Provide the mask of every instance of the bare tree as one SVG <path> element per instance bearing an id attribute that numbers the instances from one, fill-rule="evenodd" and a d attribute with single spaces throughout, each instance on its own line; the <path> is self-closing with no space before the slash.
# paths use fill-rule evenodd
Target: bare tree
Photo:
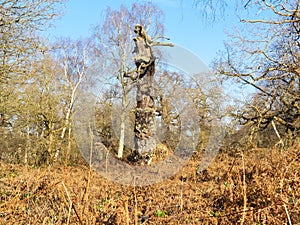
<path id="1" fill-rule="evenodd" d="M 71 139 L 72 129 L 72 123 L 71 118 L 74 106 L 78 92 L 83 81 L 87 81 L 88 69 L 91 55 L 91 44 L 89 40 L 85 40 L 73 41 L 69 39 L 60 39 L 55 45 L 55 49 L 54 49 L 57 62 L 60 68 L 60 76 L 61 82 L 64 88 L 65 96 L 64 100 L 65 106 L 63 111 L 64 115 L 64 123 L 61 130 L 60 138 L 63 139 L 65 138 L 66 131 L 68 131 L 67 148 L 65 156 L 65 162 L 67 163 L 70 154 L 72 138 Z M 57 158 L 60 150 L 57 150 L 55 156 Z"/>
<path id="2" fill-rule="evenodd" d="M 193 0 L 193 4 L 194 6 L 203 18 L 207 21 L 214 21 L 217 19 L 222 17 L 227 8 L 228 4 L 228 3 L 232 3 L 232 1 L 222 0 Z"/>
<path id="3" fill-rule="evenodd" d="M 13 95 L 13 91 L 9 88 L 10 85 L 14 86 L 23 81 L 19 78 L 28 78 L 28 74 L 32 68 L 31 64 L 41 53 L 44 49 L 41 41 L 37 35 L 39 31 L 48 27 L 50 21 L 59 15 L 57 5 L 63 1 L 50 0 L 52 1 L 43 0 L 33 1 L 5 0 L 0 3 L 1 20 L 0 18 L 0 36 L 1 40 L 0 51 L 0 61 L 1 65 L 0 69 L 1 77 L 0 76 L 1 92 L 0 111 L 3 112 L 11 108 L 7 102 L 10 95 Z M 7 113 L 2 113 L 6 115 L 7 117 Z"/>
<path id="4" fill-rule="evenodd" d="M 227 52 L 224 53 L 223 57 L 217 65 L 217 71 L 221 74 L 234 79 L 245 85 L 250 86 L 256 90 L 254 97 L 248 104 L 245 110 L 239 116 L 243 124 L 250 124 L 255 128 L 252 132 L 276 125 L 286 128 L 285 132 L 296 135 L 300 127 L 299 120 L 300 110 L 299 105 L 300 101 L 299 90 L 300 85 L 299 80 L 300 69 L 299 65 L 300 59 L 300 23 L 299 2 L 294 0 L 288 1 L 282 1 L 250 1 L 247 6 L 262 11 L 249 19 L 240 20 L 245 24 L 245 30 L 236 31 L 227 47 Z"/>

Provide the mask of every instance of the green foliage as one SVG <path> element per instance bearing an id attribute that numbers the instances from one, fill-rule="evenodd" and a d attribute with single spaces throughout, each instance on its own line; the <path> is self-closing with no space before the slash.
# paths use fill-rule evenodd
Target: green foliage
<path id="1" fill-rule="evenodd" d="M 166 211 L 158 210 L 156 212 L 156 216 L 159 217 L 164 217 L 168 214 L 167 213 Z"/>
<path id="2" fill-rule="evenodd" d="M 220 214 L 218 212 L 212 211 L 210 213 L 213 217 L 218 218 L 220 217 Z"/>

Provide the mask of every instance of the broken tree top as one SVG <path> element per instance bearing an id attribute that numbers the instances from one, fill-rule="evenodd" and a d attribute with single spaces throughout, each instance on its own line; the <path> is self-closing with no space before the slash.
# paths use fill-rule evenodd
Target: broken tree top
<path id="1" fill-rule="evenodd" d="M 154 42 L 151 38 L 146 32 L 143 26 L 139 24 L 138 23 L 135 27 L 134 32 L 138 35 L 133 39 L 135 43 L 135 45 L 136 45 L 133 53 L 135 53 L 136 54 L 135 59 L 136 62 L 145 63 L 149 63 L 155 59 L 153 55 L 152 48 L 152 46 L 169 46 L 171 47 L 175 46 L 171 43 L 159 42 Z"/>

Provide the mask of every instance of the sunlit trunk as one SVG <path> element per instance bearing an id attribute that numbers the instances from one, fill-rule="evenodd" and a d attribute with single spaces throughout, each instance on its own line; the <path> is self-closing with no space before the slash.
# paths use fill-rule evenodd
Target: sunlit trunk
<path id="1" fill-rule="evenodd" d="M 155 108 L 153 92 L 153 78 L 155 71 L 155 65 L 154 61 L 148 66 L 147 66 L 137 81 L 137 94 L 136 98 L 137 102 L 137 106 L 135 112 L 135 130 L 134 128 L 135 136 L 135 147 L 138 154 L 142 156 L 151 156 L 153 152 L 156 147 L 156 129 L 155 112 Z"/>
<path id="2" fill-rule="evenodd" d="M 122 109 L 120 117 L 120 132 L 119 141 L 118 154 L 118 158 L 122 158 L 123 156 L 124 147 L 125 131 L 125 118 L 127 102 L 127 96 L 126 87 L 123 87 L 122 96 Z"/>

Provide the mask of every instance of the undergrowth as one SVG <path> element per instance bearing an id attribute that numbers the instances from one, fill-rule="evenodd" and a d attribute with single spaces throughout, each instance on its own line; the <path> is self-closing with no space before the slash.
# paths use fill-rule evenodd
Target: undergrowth
<path id="1" fill-rule="evenodd" d="M 108 181 L 86 166 L 71 166 L 67 167 L 56 165 L 45 168 L 33 168 L 20 165 L 12 165 L 0 161 L 0 224 L 91 224 L 111 225 L 116 224 L 182 224 L 262 224 L 300 224 L 300 178 L 299 174 L 300 162 L 300 152 L 297 146 L 281 152 L 275 149 L 255 149 L 234 155 L 220 153 L 208 169 L 196 174 L 197 165 L 201 158 L 201 152 L 195 153 L 189 163 L 174 176 L 160 183 L 143 187 L 126 186 Z"/>

